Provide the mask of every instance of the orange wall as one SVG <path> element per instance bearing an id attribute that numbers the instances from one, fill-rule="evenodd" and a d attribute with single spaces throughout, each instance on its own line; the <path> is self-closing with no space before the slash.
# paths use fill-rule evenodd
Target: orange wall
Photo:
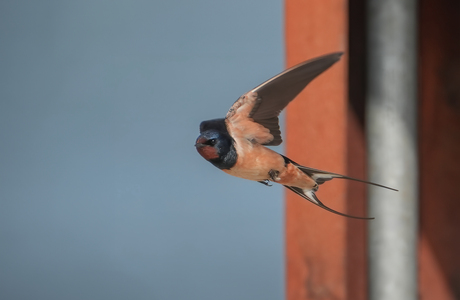
<path id="1" fill-rule="evenodd" d="M 332 214 L 315 206 L 287 190 L 286 195 L 286 294 L 288 300 L 307 299 L 365 299 L 364 263 L 364 220 L 352 220 Z M 333 172 L 363 177 L 362 165 L 357 164 L 353 174 L 349 172 L 348 163 L 353 160 L 353 155 L 347 156 L 350 141 L 359 153 L 363 153 L 362 133 L 352 113 L 348 111 L 348 70 L 347 66 L 348 56 L 345 55 L 342 60 L 312 82 L 287 109 L 286 128 L 286 152 L 287 156 L 304 165 Z M 348 51 L 348 2 L 341 0 L 286 0 L 286 50 L 288 67 L 307 59 L 334 51 Z M 349 183 L 342 180 L 336 180 L 322 185 L 317 195 L 324 203 L 339 211 L 352 213 L 363 214 L 363 190 L 357 190 L 353 195 L 360 199 L 354 199 L 356 206 L 352 207 L 347 202 Z M 349 230 L 356 229 L 356 235 Z M 350 275 L 356 276 L 350 281 Z"/>
<path id="2" fill-rule="evenodd" d="M 460 0 L 420 0 L 419 61 L 419 86 L 420 198 L 419 290 L 421 299 L 460 299 L 460 61 Z M 330 52 L 342 50 L 347 53 L 341 61 L 314 81 L 287 109 L 286 128 L 286 152 L 289 157 L 304 165 L 365 179 L 364 105 L 365 83 L 365 0 L 340 1 L 336 0 L 285 0 L 287 66 L 291 66 L 304 60 Z M 329 213 L 286 191 L 286 296 L 287 300 L 308 299 L 367 299 L 366 251 L 365 247 L 366 221 L 346 219 Z M 337 210 L 356 215 L 365 215 L 366 186 L 359 183 L 335 180 L 322 185 L 317 196 L 326 204 Z"/>

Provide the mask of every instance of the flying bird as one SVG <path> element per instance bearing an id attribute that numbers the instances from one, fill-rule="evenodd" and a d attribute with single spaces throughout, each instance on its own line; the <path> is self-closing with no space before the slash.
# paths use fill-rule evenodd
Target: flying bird
<path id="1" fill-rule="evenodd" d="M 200 155 L 215 166 L 228 174 L 238 177 L 259 182 L 271 186 L 270 182 L 281 184 L 301 197 L 326 210 L 339 215 L 360 219 L 374 219 L 372 218 L 352 216 L 333 210 L 322 203 L 315 194 L 321 184 L 335 178 L 349 179 L 397 191 L 395 189 L 378 184 L 300 165 L 292 160 L 266 147 L 280 145 L 282 141 L 278 117 L 281 112 L 311 81 L 338 61 L 343 53 L 337 52 L 309 60 L 290 68 L 270 79 L 243 95 L 232 105 L 225 118 L 215 119 L 204 121 L 200 124 L 200 134 L 196 141 L 195 147 Z"/>

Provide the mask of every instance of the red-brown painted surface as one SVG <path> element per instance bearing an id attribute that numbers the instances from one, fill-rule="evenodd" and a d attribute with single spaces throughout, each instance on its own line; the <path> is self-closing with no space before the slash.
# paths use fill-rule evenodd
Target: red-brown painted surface
<path id="1" fill-rule="evenodd" d="M 460 2 L 456 0 L 421 0 L 420 4 L 419 35 L 420 54 L 419 61 L 420 220 L 419 265 L 419 293 L 421 299 L 460 299 L 460 49 Z M 365 0 L 340 1 L 336 0 L 314 1 L 286 0 L 286 42 L 288 66 L 318 55 L 339 50 L 346 51 L 350 54 L 313 82 L 287 109 L 286 151 L 288 156 L 299 163 L 360 178 L 366 178 L 364 127 L 365 63 L 365 37 L 366 33 Z M 286 295 L 288 300 L 307 299 L 367 299 L 366 251 L 365 246 L 366 222 L 341 218 L 313 206 L 290 192 L 286 192 Z M 334 208 L 355 215 L 365 215 L 366 186 L 359 183 L 334 180 L 321 186 L 318 195 L 322 201 Z"/>
<path id="2" fill-rule="evenodd" d="M 311 204 L 287 190 L 286 195 L 286 296 L 287 300 L 308 299 L 365 299 L 365 287 L 364 273 L 365 266 L 364 241 L 364 221 L 347 219 L 330 213 Z M 352 111 L 348 112 L 348 57 L 346 54 L 342 60 L 312 82 L 287 109 L 286 128 L 286 155 L 299 163 L 312 167 L 363 178 L 364 165 L 358 163 L 349 168 L 348 163 L 354 161 L 355 156 L 363 154 L 364 148 L 362 131 L 358 120 Z M 348 2 L 340 0 L 314 0 L 308 1 L 286 0 L 286 47 L 288 67 L 310 58 L 335 51 L 348 51 Z M 365 215 L 362 199 L 364 192 L 363 187 L 340 180 L 334 180 L 321 186 L 317 195 L 326 205 L 343 212 Z M 348 205 L 347 197 L 356 197 L 354 205 Z M 352 153 L 347 155 L 350 142 L 353 146 Z"/>
<path id="3" fill-rule="evenodd" d="M 456 0 L 421 0 L 420 5 L 420 58 L 419 63 L 420 133 L 420 199 L 421 203 L 420 218 L 420 273 L 419 278 L 421 299 L 460 299 L 460 2 Z"/>

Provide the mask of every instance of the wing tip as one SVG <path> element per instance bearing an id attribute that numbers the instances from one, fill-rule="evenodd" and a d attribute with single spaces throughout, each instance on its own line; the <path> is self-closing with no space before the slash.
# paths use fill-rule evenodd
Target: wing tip
<path id="1" fill-rule="evenodd" d="M 332 52 L 325 54 L 324 54 L 315 58 L 312 59 L 318 59 L 326 57 L 336 57 L 337 59 L 337 60 L 341 58 L 344 54 L 346 52 L 342 51 L 334 51 L 336 52 Z"/>
<path id="2" fill-rule="evenodd" d="M 334 59 L 334 60 L 333 64 L 334 63 L 340 60 L 341 58 L 344 54 L 345 53 L 342 51 L 337 52 L 333 52 L 325 55 L 319 58 L 329 57 Z"/>

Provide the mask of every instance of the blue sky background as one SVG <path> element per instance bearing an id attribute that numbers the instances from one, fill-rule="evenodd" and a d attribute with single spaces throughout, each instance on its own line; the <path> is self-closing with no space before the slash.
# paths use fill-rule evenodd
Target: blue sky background
<path id="1" fill-rule="evenodd" d="M 284 299 L 284 244 L 283 233 L 284 213 L 281 187 L 265 186 L 226 175 L 202 159 L 193 147 L 200 121 L 224 116 L 231 105 L 240 95 L 284 69 L 282 1 L 213 1 L 209 0 L 187 1 L 98 0 L 78 1 L 61 0 L 25 1 L 0 1 L 0 299 Z"/>

